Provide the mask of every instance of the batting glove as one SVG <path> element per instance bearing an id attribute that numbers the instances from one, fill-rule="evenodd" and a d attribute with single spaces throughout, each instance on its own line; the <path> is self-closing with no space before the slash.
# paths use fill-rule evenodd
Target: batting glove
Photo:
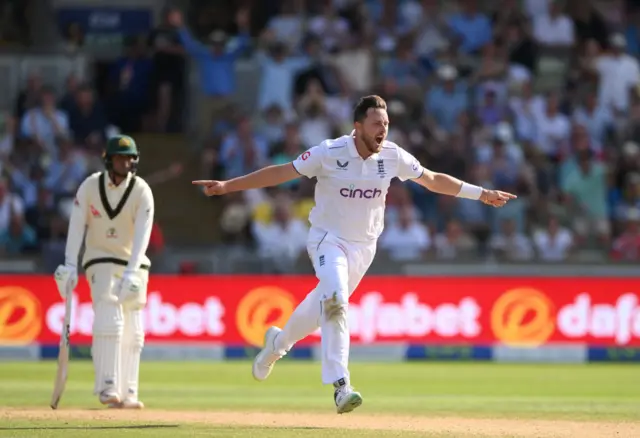
<path id="1" fill-rule="evenodd" d="M 121 303 L 138 301 L 142 292 L 142 282 L 139 275 L 132 271 L 125 271 L 120 282 L 119 283 L 117 293 L 118 301 Z"/>
<path id="2" fill-rule="evenodd" d="M 78 279 L 77 270 L 75 266 L 65 265 L 59 265 L 55 271 L 54 276 L 60 296 L 65 300 L 67 299 L 67 293 L 73 291 L 78 283 Z"/>

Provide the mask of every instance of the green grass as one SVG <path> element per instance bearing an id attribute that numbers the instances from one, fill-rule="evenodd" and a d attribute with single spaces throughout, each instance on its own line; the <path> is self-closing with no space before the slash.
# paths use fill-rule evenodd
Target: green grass
<path id="1" fill-rule="evenodd" d="M 394 415 L 429 417 L 499 418 L 525 421 L 545 419 L 554 420 L 640 422 L 640 367 L 632 365 L 524 365 L 469 363 L 412 363 L 388 364 L 354 363 L 351 367 L 353 385 L 362 392 L 365 402 L 355 415 Z M 336 417 L 331 388 L 320 386 L 320 364 L 285 361 L 277 365 L 270 380 L 260 383 L 253 381 L 249 362 L 147 362 L 142 365 L 141 398 L 150 410 L 181 411 L 204 411 L 307 412 Z M 3 408 L 47 408 L 55 372 L 55 362 L 8 362 L 0 364 L 0 436 L 31 437 L 75 437 L 87 432 L 86 427 L 93 427 L 91 436 L 141 436 L 168 437 L 205 436 L 228 437 L 242 436 L 315 437 L 335 436 L 344 432 L 333 429 L 287 428 L 285 434 L 257 427 L 249 427 L 176 423 L 175 427 L 140 428 L 140 420 L 114 426 L 114 421 L 85 419 L 68 421 L 64 425 L 45 419 L 29 421 L 4 415 Z M 92 394 L 93 382 L 91 363 L 86 361 L 72 361 L 67 388 L 59 409 L 100 407 Z M 467 435 L 432 434 L 392 431 L 353 430 L 349 436 L 397 436 L 462 437 Z M 46 429 L 52 425 L 68 429 Z M 100 428 L 122 426 L 118 429 Z"/>

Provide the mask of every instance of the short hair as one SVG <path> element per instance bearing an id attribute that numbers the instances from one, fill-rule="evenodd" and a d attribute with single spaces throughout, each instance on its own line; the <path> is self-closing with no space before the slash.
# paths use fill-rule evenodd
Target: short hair
<path id="1" fill-rule="evenodd" d="M 354 110 L 354 122 L 362 122 L 366 118 L 368 110 L 371 108 L 376 109 L 382 109 L 387 110 L 387 105 L 384 99 L 379 96 L 375 95 L 369 95 L 361 98 L 357 104 Z"/>

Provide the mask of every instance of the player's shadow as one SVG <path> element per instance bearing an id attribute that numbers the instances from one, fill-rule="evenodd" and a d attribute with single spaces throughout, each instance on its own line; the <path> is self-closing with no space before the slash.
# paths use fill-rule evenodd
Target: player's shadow
<path id="1" fill-rule="evenodd" d="M 36 427 L 38 426 L 28 427 L 0 427 L 0 431 L 23 430 L 98 430 L 102 430 L 147 429 L 179 428 L 179 425 L 175 424 L 160 424 L 156 425 L 150 424 L 144 425 L 129 425 L 97 426 L 44 426 Z"/>

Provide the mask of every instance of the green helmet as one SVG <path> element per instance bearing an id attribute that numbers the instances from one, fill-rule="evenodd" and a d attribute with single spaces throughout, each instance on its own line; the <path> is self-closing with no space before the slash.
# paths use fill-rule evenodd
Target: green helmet
<path id="1" fill-rule="evenodd" d="M 131 172 L 136 174 L 139 157 L 139 152 L 136 144 L 132 137 L 124 135 L 118 135 L 108 139 L 103 157 L 106 169 L 109 171 L 113 171 L 113 166 L 112 157 L 116 155 L 126 155 L 135 157 L 132 167 Z"/>

